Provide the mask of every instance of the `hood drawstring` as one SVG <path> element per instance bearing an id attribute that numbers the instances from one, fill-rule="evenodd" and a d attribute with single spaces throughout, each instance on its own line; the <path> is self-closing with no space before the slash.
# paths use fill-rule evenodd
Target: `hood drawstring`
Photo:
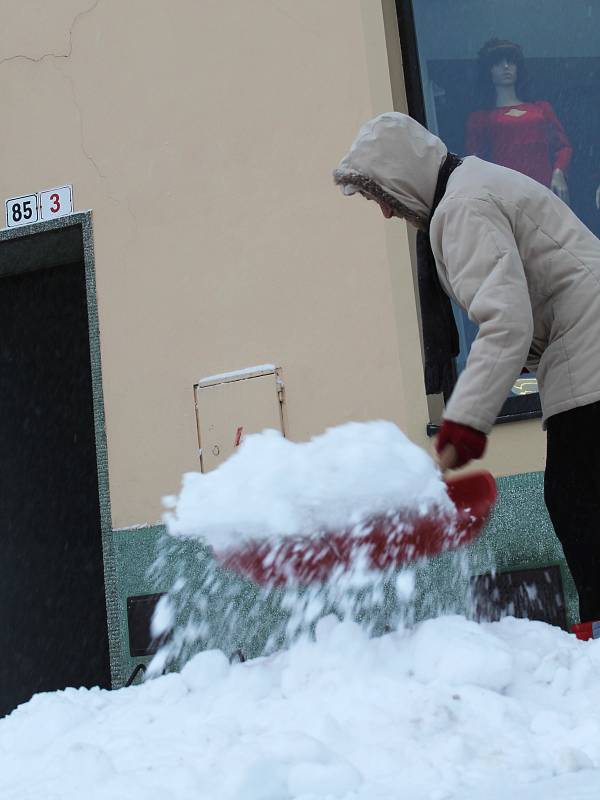
<path id="1" fill-rule="evenodd" d="M 449 177 L 454 170 L 462 164 L 462 159 L 449 151 L 439 170 L 427 231 L 419 230 L 417 234 L 417 263 L 418 285 L 422 317 L 422 326 L 425 369 L 425 380 L 426 394 L 436 394 L 443 393 L 446 400 L 449 396 L 455 381 L 454 359 L 459 354 L 459 338 L 450 300 L 442 288 L 439 278 L 429 236 L 429 224 L 437 207 L 444 195 Z"/>

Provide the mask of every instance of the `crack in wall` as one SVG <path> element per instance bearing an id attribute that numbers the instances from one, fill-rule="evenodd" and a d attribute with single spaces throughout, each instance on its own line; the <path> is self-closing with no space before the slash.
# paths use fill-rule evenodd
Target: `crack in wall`
<path id="1" fill-rule="evenodd" d="M 17 54 L 0 59 L 0 66 L 6 63 L 21 59 L 34 63 L 40 63 L 47 59 L 54 58 L 67 59 L 71 57 L 73 49 L 73 35 L 75 27 L 82 18 L 90 14 L 98 7 L 100 0 L 95 0 L 95 2 L 88 8 L 76 14 L 69 28 L 69 39 L 68 48 L 66 53 L 46 53 L 38 57 L 29 56 L 24 54 Z"/>
<path id="2" fill-rule="evenodd" d="M 79 142 L 82 153 L 84 157 L 92 166 L 97 175 L 106 183 L 106 198 L 114 206 L 121 208 L 125 207 L 127 212 L 132 220 L 131 233 L 127 241 L 128 245 L 135 241 L 138 228 L 138 221 L 132 209 L 129 199 L 124 200 L 114 195 L 110 190 L 111 182 L 110 177 L 103 172 L 95 159 L 86 147 L 85 142 L 84 113 L 82 108 L 78 100 L 75 81 L 72 76 L 55 64 L 54 68 L 68 83 L 70 88 L 73 104 L 77 112 L 79 123 Z"/>
<path id="3" fill-rule="evenodd" d="M 67 60 L 72 56 L 74 31 L 80 21 L 85 17 L 93 13 L 99 5 L 100 0 L 96 0 L 93 4 L 87 8 L 77 13 L 70 24 L 68 32 L 68 47 L 66 52 L 62 53 L 46 53 L 38 57 L 31 56 L 24 54 L 18 54 L 0 59 L 0 66 L 7 63 L 17 60 L 24 60 L 33 63 L 40 63 L 48 59 L 62 59 Z M 92 165 L 95 171 L 102 179 L 106 180 L 106 176 L 102 172 L 97 163 L 92 156 L 86 149 L 84 143 L 83 114 L 78 102 L 73 79 L 69 76 L 61 72 L 62 76 L 66 78 L 69 82 L 74 104 L 77 110 L 79 119 L 81 148 L 85 157 Z"/>
<path id="4" fill-rule="evenodd" d="M 100 0 L 95 0 L 92 5 L 76 14 L 69 27 L 68 37 L 68 47 L 65 53 L 46 53 L 38 57 L 31 56 L 24 54 L 18 54 L 0 59 L 0 65 L 17 60 L 24 60 L 33 63 L 40 63 L 46 60 L 55 59 L 69 60 L 73 52 L 73 40 L 75 29 L 80 21 L 94 12 L 100 4 Z M 104 181 L 110 184 L 110 179 L 101 169 L 98 163 L 85 146 L 84 115 L 78 99 L 74 78 L 55 64 L 53 64 L 62 77 L 68 81 L 73 101 L 79 120 L 79 136 L 81 151 L 84 157 L 92 166 L 97 175 Z M 114 206 L 122 206 L 123 202 L 108 190 L 106 197 Z M 129 200 L 125 205 L 133 223 L 133 227 L 137 231 L 137 219 L 132 209 Z"/>
<path id="5" fill-rule="evenodd" d="M 83 112 L 78 101 L 74 80 L 71 76 L 60 70 L 60 74 L 68 81 L 71 91 L 74 106 L 75 106 L 79 120 L 80 144 L 83 155 L 91 164 L 98 175 L 103 180 L 108 180 L 107 176 L 103 173 L 98 164 L 91 154 L 86 148 L 85 143 Z"/>

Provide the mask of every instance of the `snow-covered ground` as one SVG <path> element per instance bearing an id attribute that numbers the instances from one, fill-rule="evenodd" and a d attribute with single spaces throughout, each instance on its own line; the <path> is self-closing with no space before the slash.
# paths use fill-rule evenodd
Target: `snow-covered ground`
<path id="1" fill-rule="evenodd" d="M 600 641 L 584 642 L 544 624 L 506 618 L 498 623 L 478 624 L 450 615 L 425 622 L 414 628 L 371 639 L 355 624 L 326 618 L 319 625 L 316 642 L 300 642 L 273 657 L 230 666 L 222 652 L 208 651 L 197 656 L 181 671 L 121 691 L 75 690 L 38 695 L 0 722 L 0 796 L 5 800 L 273 800 L 399 800 L 596 800 L 600 795 Z"/>
<path id="2" fill-rule="evenodd" d="M 231 664 L 220 650 L 207 650 L 193 657 L 181 670 L 120 691 L 74 689 L 38 695 L 0 722 L 0 800 L 502 800 L 597 800 L 600 796 L 600 640 L 585 642 L 549 625 L 510 618 L 482 625 L 458 616 L 440 616 L 413 626 L 399 621 L 411 615 L 398 616 L 398 630 L 377 638 L 352 621 L 365 577 L 377 583 L 377 576 L 357 575 L 359 593 L 344 606 L 343 597 L 351 594 L 354 578 L 303 597 L 302 604 L 289 594 L 287 641 L 302 633 L 286 650 L 241 664 Z M 227 463 L 209 476 L 187 475 L 180 498 L 171 498 L 169 523 L 173 536 L 197 536 L 216 545 L 236 541 L 237 535 L 285 535 L 317 527 L 357 525 L 364 517 L 400 506 L 423 507 L 444 503 L 443 483 L 427 454 L 410 444 L 390 422 L 346 425 L 304 445 L 294 445 L 272 434 L 250 438 Z M 198 619 L 203 617 L 208 592 L 221 589 L 212 573 L 201 588 L 186 589 L 191 579 L 181 573 L 154 624 L 159 633 L 179 617 L 178 598 L 198 605 Z M 184 651 L 185 638 L 211 641 L 199 621 L 181 631 L 175 654 L 165 648 L 157 657 L 160 665 Z M 397 599 L 409 604 L 413 583 L 410 570 L 395 577 Z M 323 612 L 333 606 L 347 615 L 345 622 Z M 369 594 L 376 606 L 381 600 L 376 585 Z M 318 618 L 315 637 L 306 633 Z"/>

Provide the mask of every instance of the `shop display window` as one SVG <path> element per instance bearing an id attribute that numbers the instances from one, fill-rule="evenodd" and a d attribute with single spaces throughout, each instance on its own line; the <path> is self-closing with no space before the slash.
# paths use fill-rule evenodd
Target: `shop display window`
<path id="1" fill-rule="evenodd" d="M 398 0 L 397 8 L 410 113 L 443 139 L 451 151 L 463 156 L 472 154 L 523 172 L 554 190 L 595 234 L 600 237 L 600 0 L 569 2 L 553 0 Z M 501 413 L 501 419 L 540 415 L 536 375 L 524 370 L 516 381 Z M 460 338 L 460 352 L 455 364 L 457 376 L 464 369 L 477 328 L 457 306 L 454 311 Z"/>

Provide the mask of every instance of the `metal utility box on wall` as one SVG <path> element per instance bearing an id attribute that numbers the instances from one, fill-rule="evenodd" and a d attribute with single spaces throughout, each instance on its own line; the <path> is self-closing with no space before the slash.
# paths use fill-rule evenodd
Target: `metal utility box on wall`
<path id="1" fill-rule="evenodd" d="M 201 468 L 203 473 L 215 468 L 232 454 L 245 435 L 269 429 L 279 430 L 285 437 L 284 410 L 284 392 L 280 369 L 272 365 L 264 365 L 201 379 L 194 388 Z"/>

